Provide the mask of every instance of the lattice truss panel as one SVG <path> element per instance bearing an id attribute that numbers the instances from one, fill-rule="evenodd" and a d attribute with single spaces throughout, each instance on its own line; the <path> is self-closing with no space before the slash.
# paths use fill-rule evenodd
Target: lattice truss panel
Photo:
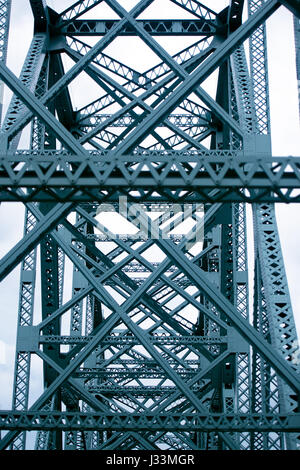
<path id="1" fill-rule="evenodd" d="M 270 149 L 268 87 L 264 22 L 282 5 L 276 0 L 248 1 L 248 19 L 243 0 L 230 0 L 226 9 L 213 11 L 211 3 L 192 0 L 145 0 L 126 2 L 107 0 L 53 1 L 53 10 L 45 0 L 27 0 L 34 19 L 34 34 L 19 79 L 5 65 L 10 1 L 1 1 L 0 78 L 13 93 L 0 132 L 0 201 L 21 201 L 26 205 L 24 238 L 1 259 L 0 281 L 21 263 L 18 323 L 12 409 L 0 412 L 1 448 L 26 449 L 27 431 L 35 431 L 35 449 L 208 449 L 296 449 L 300 435 L 298 343 L 272 201 L 299 201 L 300 158 L 272 157 Z M 249 295 L 245 200 L 254 203 L 255 273 L 254 296 Z M 37 399 L 30 400 L 31 358 L 39 360 L 44 386 Z M 22 130 L 31 128 L 27 149 L 22 146 Z M 295 13 L 295 1 L 285 2 Z M 35 288 L 37 276 L 41 282 L 40 292 Z M 253 316 L 248 310 L 253 301 Z"/>

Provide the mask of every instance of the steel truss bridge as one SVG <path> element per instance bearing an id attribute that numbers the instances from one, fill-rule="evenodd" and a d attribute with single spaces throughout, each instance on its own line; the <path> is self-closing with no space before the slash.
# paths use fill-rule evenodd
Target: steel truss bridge
<path id="1" fill-rule="evenodd" d="M 11 100 L 3 115 L 0 136 L 0 202 L 20 203 L 25 207 L 24 236 L 1 260 L 0 275 L 1 282 L 19 265 L 20 281 L 16 351 L 11 410 L 0 410 L 1 449 L 27 450 L 29 437 L 37 450 L 77 449 L 220 450 L 291 450 L 300 448 L 300 383 L 297 336 L 276 221 L 274 203 L 300 202 L 300 156 L 284 157 L 272 154 L 271 145 L 266 35 L 266 21 L 279 9 L 288 9 L 294 16 L 297 76 L 300 80 L 300 55 L 299 0 L 230 0 L 222 11 L 216 2 L 189 0 L 144 0 L 125 2 L 114 0 L 88 0 L 52 2 L 52 9 L 45 0 L 28 0 L 26 6 L 34 21 L 32 41 L 18 79 L 6 65 L 13 0 L 0 0 L 0 87 L 11 90 Z M 252 205 L 255 260 L 254 292 L 249 288 L 246 202 Z M 31 396 L 33 357 L 39 364 L 43 382 L 38 398 Z M 208 93 L 206 85 L 213 77 L 215 92 Z"/>

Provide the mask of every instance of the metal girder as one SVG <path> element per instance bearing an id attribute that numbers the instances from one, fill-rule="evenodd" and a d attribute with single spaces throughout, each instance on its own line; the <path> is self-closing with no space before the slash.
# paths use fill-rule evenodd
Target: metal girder
<path id="1" fill-rule="evenodd" d="M 1 0 L 0 7 L 1 14 L 0 19 L 1 19 L 0 38 L 0 60 L 6 63 L 7 53 L 8 41 L 9 27 L 11 8 L 11 0 Z"/>
<path id="2" fill-rule="evenodd" d="M 300 420 L 300 413 L 283 415 L 247 414 L 204 414 L 198 413 L 173 415 L 163 414 L 147 414 L 143 415 L 127 414 L 86 413 L 34 412 L 20 412 L 0 411 L 0 424 L 2 429 L 7 430 L 13 429 L 24 430 L 54 429 L 71 430 L 101 430 L 124 431 L 128 430 L 139 431 L 170 431 L 237 432 L 254 431 L 258 428 L 263 432 L 273 432 L 277 431 L 294 432 L 299 430 Z"/>
<path id="3" fill-rule="evenodd" d="M 179 127 L 192 127 L 196 126 L 199 127 L 208 125 L 208 121 L 203 117 L 199 116 L 194 116 L 186 114 L 174 114 L 169 116 L 168 120 L 172 123 Z M 93 114 L 93 120 L 87 116 L 87 118 L 81 117 L 79 122 L 81 127 L 93 127 L 100 123 L 104 123 L 108 119 L 109 119 L 113 116 L 109 114 Z M 128 114 L 121 117 L 117 120 L 112 123 L 111 127 L 126 127 L 133 123 L 133 118 Z M 165 125 L 162 122 L 160 125 L 161 126 Z"/>
<path id="4" fill-rule="evenodd" d="M 228 151 L 212 151 L 188 153 L 170 151 L 168 156 L 163 152 L 150 152 L 148 156 L 137 154 L 115 158 L 114 153 L 94 151 L 79 155 L 72 155 L 57 151 L 31 152 L 5 153 L 0 161 L 0 200 L 39 201 L 47 200 L 58 201 L 91 201 L 118 200 L 118 193 L 113 200 L 109 194 L 112 187 L 118 190 L 128 190 L 128 195 L 135 189 L 144 188 L 151 198 L 152 192 L 160 193 L 162 187 L 170 191 L 185 188 L 191 195 L 184 194 L 185 200 L 197 202 L 238 201 L 256 202 L 260 201 L 299 202 L 300 198 L 297 190 L 300 186 L 300 157 L 276 157 L 269 158 L 253 157 L 244 157 L 239 153 Z M 18 188 L 29 188 L 33 191 L 19 193 Z M 163 195 L 156 200 L 162 202 L 167 200 Z M 136 194 L 132 200 L 142 202 Z M 184 167 L 187 162 L 191 167 Z"/>
<path id="5" fill-rule="evenodd" d="M 138 22 L 145 30 L 147 32 L 153 36 L 203 36 L 209 36 L 217 34 L 222 34 L 223 28 L 212 22 L 213 21 L 208 22 L 204 19 L 167 20 L 146 19 L 148 20 L 138 20 Z M 60 33 L 64 35 L 77 36 L 103 36 L 111 29 L 116 26 L 119 20 L 90 20 L 82 20 L 68 21 L 66 27 L 62 21 L 60 28 Z M 128 24 L 121 31 L 120 36 L 135 36 L 135 30 Z"/>
<path id="6" fill-rule="evenodd" d="M 1 0 L 0 5 L 0 60 L 6 64 L 8 44 L 9 26 L 10 22 L 11 4 L 11 0 Z M 4 88 L 4 84 L 0 81 L 0 123 L 2 118 L 2 113 Z"/>
<path id="7" fill-rule="evenodd" d="M 21 327 L 28 326 L 32 326 L 33 322 L 34 299 L 36 274 L 36 249 L 32 249 L 34 250 L 25 256 L 21 265 L 20 288 L 19 301 L 18 324 L 17 337 Z M 16 350 L 15 359 L 15 373 L 13 391 L 12 410 L 27 410 L 29 398 L 29 383 L 31 360 L 30 353 L 26 352 L 21 352 Z M 25 212 L 24 237 L 36 226 L 36 219 L 27 209 Z M 26 446 L 26 433 L 24 432 L 13 441 L 12 449 L 24 450 Z"/>
<path id="8" fill-rule="evenodd" d="M 216 344 L 227 344 L 228 340 L 226 337 L 214 337 L 208 336 L 208 337 L 188 335 L 174 336 L 155 335 L 150 338 L 150 342 L 153 344 L 168 344 L 172 345 L 177 344 L 186 344 L 190 345 L 195 344 L 205 344 L 209 345 Z M 45 335 L 39 336 L 39 343 L 44 344 L 48 343 L 59 344 L 87 344 L 92 338 L 89 336 L 67 336 Z M 119 335 L 121 336 L 108 336 L 103 340 L 103 344 L 139 344 L 138 339 L 134 337 L 128 337 Z"/>
<path id="9" fill-rule="evenodd" d="M 256 263 L 255 280 L 257 284 L 254 306 L 256 327 L 278 351 L 286 359 L 286 351 L 294 348 L 297 338 L 289 292 L 277 226 L 274 205 L 253 205 L 254 232 L 255 236 Z M 250 67 L 253 86 L 253 101 L 255 109 L 255 119 L 253 123 L 254 132 L 265 135 L 266 142 L 271 143 L 270 128 L 270 113 L 266 37 L 266 25 L 262 25 L 250 36 Z M 255 366 L 253 372 L 254 393 L 261 397 L 257 402 L 262 409 L 268 409 L 272 408 L 275 413 L 277 409 L 294 410 L 298 405 L 297 397 L 295 397 L 286 383 L 282 383 L 271 368 L 267 366 L 265 375 L 263 359 L 254 351 Z M 270 439 L 265 435 L 256 434 L 252 438 L 252 447 L 278 449 L 283 447 L 283 437 L 279 434 Z M 299 436 L 287 436 L 286 441 L 289 448 L 297 448 Z M 254 14 L 262 3 L 256 0 L 248 0 L 250 14 Z M 286 332 L 281 332 L 280 339 L 277 331 L 277 328 L 286 328 Z M 280 270 L 280 278 L 277 279 L 277 266 Z M 283 348 L 281 343 L 289 343 Z M 265 225 L 269 225 L 269 231 Z M 292 360 L 292 356 L 286 360 Z"/>
<path id="10" fill-rule="evenodd" d="M 96 398 L 88 391 L 86 387 L 84 387 L 77 381 L 69 377 L 68 380 L 68 385 L 73 393 L 79 394 L 85 401 L 89 405 L 95 410 L 104 412 L 108 412 L 108 408 Z M 62 374 L 64 370 L 59 366 L 55 360 L 51 359 L 48 355 L 41 351 L 38 351 L 37 354 L 44 362 L 44 363 L 50 366 L 60 374 Z M 39 406 L 35 406 L 35 409 L 40 407 Z M 76 402 L 76 395 L 75 400 Z M 1 442 L 0 445 L 1 447 Z"/>

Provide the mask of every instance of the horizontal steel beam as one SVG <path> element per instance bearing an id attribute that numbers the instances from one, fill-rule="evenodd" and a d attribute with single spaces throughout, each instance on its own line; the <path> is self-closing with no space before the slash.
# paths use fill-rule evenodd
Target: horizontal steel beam
<path id="1" fill-rule="evenodd" d="M 74 377 L 77 378 L 92 378 L 99 377 L 103 376 L 111 380 L 113 378 L 118 379 L 126 377 L 130 377 L 149 378 L 150 375 L 152 379 L 165 377 L 165 373 L 162 369 L 158 370 L 158 365 L 148 365 L 141 361 L 139 367 L 119 367 L 111 368 L 113 367 L 105 368 L 82 368 L 75 372 Z M 176 373 L 184 377 L 188 377 L 193 376 L 198 372 L 198 368 L 190 369 L 177 368 Z M 118 362 L 117 365 L 122 365 L 122 363 Z M 135 361 L 136 366 L 137 361 Z"/>
<path id="2" fill-rule="evenodd" d="M 184 344 L 188 345 L 197 344 L 204 344 L 208 345 L 217 344 L 227 344 L 228 340 L 227 337 L 217 336 L 198 336 L 188 335 L 184 336 L 180 335 L 176 336 L 153 335 L 148 340 L 153 344 L 157 344 L 180 345 Z M 85 344 L 92 340 L 93 336 L 70 336 L 48 335 L 43 335 L 38 338 L 38 342 L 41 344 L 47 344 L 51 343 L 56 344 Z M 140 344 L 137 338 L 133 336 L 121 335 L 114 336 L 107 336 L 98 344 L 118 344 L 116 345 L 125 344 Z"/>
<path id="3" fill-rule="evenodd" d="M 114 396 L 116 397 L 121 396 L 125 397 L 129 399 L 133 396 L 145 397 L 150 395 L 152 398 L 156 396 L 169 395 L 177 391 L 176 386 L 144 386 L 140 385 L 136 386 L 131 386 L 125 385 L 122 383 L 119 385 L 110 385 L 112 384 L 104 385 L 87 385 L 87 389 L 90 393 L 95 394 L 103 394 L 106 396 Z M 198 385 L 190 387 L 194 393 L 198 393 L 202 388 Z M 148 376 L 147 378 L 149 381 L 150 379 Z M 184 377 L 182 373 L 181 376 Z"/>
<path id="4" fill-rule="evenodd" d="M 32 411 L 28 412 L 0 411 L 0 427 L 4 430 L 57 430 L 102 431 L 106 430 L 115 431 L 126 431 L 130 430 L 141 431 L 172 431 L 233 432 L 245 432 L 249 431 L 266 432 L 300 432 L 300 413 L 290 414 L 271 414 L 267 415 L 257 414 L 201 414 L 197 413 L 189 414 L 165 414 L 161 415 L 153 414 L 110 414 L 95 412 L 90 413 L 70 412 L 58 412 Z"/>
<path id="5" fill-rule="evenodd" d="M 193 115 L 185 114 L 172 114 L 168 117 L 168 121 L 172 123 L 173 125 L 184 128 L 189 127 L 206 127 L 210 125 L 211 117 L 208 112 L 203 114 L 201 117 Z M 84 114 L 79 114 L 77 118 L 79 122 L 78 125 L 79 128 L 85 128 L 94 127 L 100 124 L 105 124 L 105 121 L 108 119 L 112 120 L 113 115 L 109 114 L 95 114 L 90 117 L 84 118 Z M 131 125 L 134 121 L 133 117 L 129 114 L 125 114 L 117 119 L 111 123 L 109 127 L 127 127 Z M 163 127 L 166 125 L 164 123 L 160 123 L 157 127 Z"/>
<path id="6" fill-rule="evenodd" d="M 224 27 L 216 24 L 214 26 L 211 21 L 209 22 L 203 19 L 166 20 L 166 19 L 149 19 L 136 21 L 144 28 L 146 32 L 154 36 L 208 36 L 216 34 L 221 34 L 225 32 Z M 65 35 L 78 36 L 103 36 L 115 26 L 120 20 L 90 20 L 77 20 L 72 22 L 68 22 L 67 26 L 61 25 L 60 32 Z M 119 33 L 119 36 L 136 36 L 136 30 L 127 22 Z"/>
<path id="7" fill-rule="evenodd" d="M 141 196 L 130 197 L 136 202 L 142 202 L 146 199 L 150 202 L 172 202 L 172 191 L 175 191 L 174 202 L 181 202 L 179 191 L 184 191 L 184 202 L 241 202 L 300 202 L 300 157 L 245 157 L 239 153 L 228 151 L 186 152 L 152 152 L 115 157 L 114 152 L 89 152 L 79 155 L 72 155 L 59 151 L 46 151 L 42 153 L 27 151 L 20 151 L 15 153 L 0 154 L 0 201 L 69 201 L 76 202 L 101 201 L 105 199 L 114 200 L 108 197 L 110 191 L 118 201 L 118 190 L 129 195 L 131 191 L 141 191 Z M 27 193 L 19 194 L 18 188 L 29 188 Z"/>

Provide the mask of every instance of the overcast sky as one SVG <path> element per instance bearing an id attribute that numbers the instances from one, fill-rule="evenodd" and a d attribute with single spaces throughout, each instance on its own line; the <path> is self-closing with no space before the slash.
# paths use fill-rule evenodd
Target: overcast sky
<path id="1" fill-rule="evenodd" d="M 299 115 L 297 97 L 297 89 L 292 16 L 289 11 L 282 7 L 268 20 L 268 50 L 273 156 L 300 156 L 299 125 Z M 18 267 L 0 286 L 1 303 L 0 312 L 2 325 L 0 335 L 0 383 L 6 383 L 7 387 L 0 389 L 0 408 L 5 409 L 11 406 L 11 390 L 17 315 L 19 272 Z M 300 278 L 300 260 L 299 237 L 300 230 L 299 206 L 279 204 L 276 208 L 278 225 L 281 238 L 290 290 L 298 330 L 300 333 L 300 298 L 298 282 Z M 12 16 L 8 57 L 8 66 L 18 75 L 32 38 L 32 16 L 30 12 L 29 0 L 12 0 Z M 24 210 L 22 206 L 3 203 L 0 207 L 1 226 L 0 233 L 0 256 L 4 255 L 22 236 Z M 60 11 L 72 3 L 72 1 L 48 0 L 48 5 Z M 218 10 L 227 5 L 227 1 L 217 0 L 205 2 L 211 6 L 215 5 Z M 39 379 L 34 379 L 33 386 L 33 397 L 37 393 L 40 385 Z M 127 0 L 119 3 L 134 5 L 134 1 Z M 10 93 L 6 92 L 6 106 L 9 100 Z M 249 237 L 251 237 L 251 224 L 248 225 Z M 166 2 L 162 0 L 161 5 L 165 6 Z M 250 280 L 253 273 L 249 272 Z M 162 14 L 163 8 L 158 10 Z"/>

